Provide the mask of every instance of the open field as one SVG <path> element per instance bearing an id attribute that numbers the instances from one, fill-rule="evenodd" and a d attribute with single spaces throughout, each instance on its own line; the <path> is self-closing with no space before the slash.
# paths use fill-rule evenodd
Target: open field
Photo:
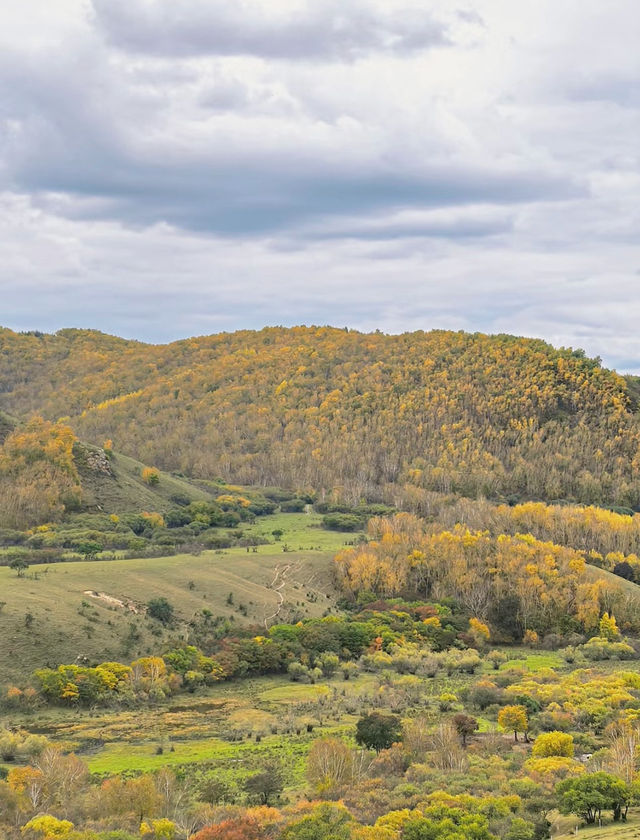
<path id="1" fill-rule="evenodd" d="M 303 513 L 266 516 L 244 526 L 244 530 L 273 539 L 272 530 L 283 530 L 282 540 L 250 549 L 238 548 L 154 558 L 78 561 L 32 567 L 23 579 L 7 567 L 0 567 L 0 601 L 6 602 L 0 613 L 0 684 L 23 679 L 38 667 L 75 662 L 77 657 L 88 657 L 89 661 L 123 660 L 158 651 L 166 638 L 184 635 L 186 623 L 203 610 L 239 622 L 264 624 L 286 619 L 318 616 L 334 608 L 336 594 L 330 573 L 332 555 L 355 535 L 322 530 L 320 515 Z M 145 604 L 152 598 L 165 596 L 176 610 L 177 626 L 168 630 L 145 616 Z"/>
<path id="2" fill-rule="evenodd" d="M 0 613 L 0 683 L 26 677 L 37 667 L 76 661 L 77 656 L 86 656 L 92 661 L 128 658 L 157 651 L 163 644 L 163 636 L 181 635 L 181 628 L 166 631 L 158 624 L 145 616 L 144 606 L 151 598 L 165 596 L 174 607 L 179 623 L 187 622 L 204 609 L 238 621 L 261 623 L 295 613 L 302 617 L 317 616 L 332 608 L 334 594 L 330 574 L 331 552 L 251 553 L 241 552 L 227 553 L 203 552 L 200 556 L 182 555 L 162 558 L 71 562 L 36 569 L 28 577 L 20 578 L 6 567 L 0 568 L 0 597 L 6 604 Z M 126 642 L 133 636 L 138 636 L 131 645 Z M 226 603 L 231 592 L 234 604 Z"/>
<path id="3" fill-rule="evenodd" d="M 78 708 L 45 708 L 31 715 L 8 715 L 0 719 L 0 725 L 21 725 L 38 734 L 43 734 L 66 750 L 74 750 L 87 762 L 91 772 L 101 775 L 147 772 L 167 766 L 178 768 L 196 778 L 212 772 L 238 790 L 243 779 L 263 763 L 276 759 L 285 769 L 287 788 L 299 788 L 303 785 L 306 756 L 314 739 L 320 735 L 339 735 L 351 742 L 357 717 L 352 711 L 370 702 L 376 683 L 374 675 L 362 674 L 347 682 L 338 676 L 317 685 L 292 684 L 285 676 L 269 676 L 219 684 L 194 695 L 183 695 L 169 699 L 158 706 L 123 710 L 94 710 Z M 351 700 L 354 708 L 345 707 Z M 312 724 L 313 732 L 306 730 Z"/>
<path id="4" fill-rule="evenodd" d="M 243 530 L 274 543 L 275 539 L 273 535 L 273 530 L 282 530 L 283 534 L 274 545 L 257 546 L 258 552 L 269 552 L 285 549 L 295 551 L 306 550 L 329 551 L 335 552 L 358 539 L 360 534 L 326 530 L 321 525 L 323 516 L 313 512 L 307 513 L 278 513 L 271 516 L 258 518 L 254 523 L 241 526 Z M 238 551 L 243 549 L 233 549 Z"/>

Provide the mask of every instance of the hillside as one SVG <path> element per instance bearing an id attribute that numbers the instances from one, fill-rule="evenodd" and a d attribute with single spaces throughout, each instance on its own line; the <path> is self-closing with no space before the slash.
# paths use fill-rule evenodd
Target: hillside
<path id="1" fill-rule="evenodd" d="M 637 507 L 640 503 L 640 428 L 634 412 L 636 397 L 626 380 L 576 351 L 555 349 L 541 340 L 436 331 L 398 335 L 368 334 L 330 328 L 298 327 L 215 335 L 156 346 L 120 339 L 91 331 L 63 330 L 54 335 L 0 332 L 0 408 L 23 418 L 36 411 L 53 420 L 64 417 L 79 437 L 101 446 L 105 439 L 147 464 L 201 478 L 221 477 L 235 483 L 334 490 L 347 501 L 382 497 L 389 485 L 408 485 L 471 496 L 535 498 Z"/>
<path id="2" fill-rule="evenodd" d="M 0 566 L 0 633 L 4 641 L 0 653 L 0 687 L 11 681 L 25 680 L 35 668 L 86 659 L 91 662 L 107 659 L 126 661 L 162 649 L 170 639 L 186 639 L 192 622 L 203 622 L 203 611 L 241 626 L 248 623 L 263 626 L 266 619 L 319 616 L 335 605 L 335 593 L 330 574 L 332 552 L 342 546 L 345 536 L 317 530 L 320 517 L 291 514 L 281 517 L 266 517 L 261 527 L 269 532 L 278 523 L 296 550 L 284 553 L 279 546 L 266 545 L 250 555 L 243 549 L 154 558 L 81 561 L 34 567 L 24 578 Z M 156 597 L 167 597 L 176 610 L 177 625 L 168 630 L 145 615 L 147 602 Z M 323 543 L 324 550 L 315 550 L 316 543 Z"/>
<path id="3" fill-rule="evenodd" d="M 164 512 L 175 506 L 169 499 L 179 494 L 193 501 L 211 499 L 211 494 L 197 487 L 187 480 L 162 472 L 157 484 L 149 485 L 141 478 L 145 465 L 121 453 L 113 452 L 108 460 L 101 449 L 87 444 L 77 443 L 74 451 L 82 488 L 82 507 L 88 510 L 99 510 L 111 513 L 121 513 L 149 511 Z"/>

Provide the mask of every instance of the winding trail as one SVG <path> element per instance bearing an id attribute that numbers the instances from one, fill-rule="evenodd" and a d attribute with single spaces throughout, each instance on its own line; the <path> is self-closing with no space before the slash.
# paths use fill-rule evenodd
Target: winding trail
<path id="1" fill-rule="evenodd" d="M 283 591 L 286 585 L 288 576 L 292 570 L 297 571 L 302 567 L 300 566 L 295 570 L 292 564 L 287 564 L 281 567 L 279 563 L 275 568 L 275 574 L 272 581 L 266 588 L 272 590 L 277 594 L 279 601 L 276 611 L 269 616 L 265 616 L 264 621 L 265 629 L 268 629 L 269 622 L 278 617 L 282 609 L 284 602 L 284 596 Z"/>

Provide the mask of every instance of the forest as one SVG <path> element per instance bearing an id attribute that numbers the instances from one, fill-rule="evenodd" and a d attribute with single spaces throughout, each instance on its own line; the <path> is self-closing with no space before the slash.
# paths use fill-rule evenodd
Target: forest
<path id="1" fill-rule="evenodd" d="M 596 358 L 529 339 L 436 331 L 393 336 L 319 327 L 219 334 L 156 347 L 79 329 L 52 334 L 0 332 L 0 838 L 34 840 L 526 840 L 632 837 L 640 830 L 640 431 L 636 381 L 605 369 Z"/>
<path id="2" fill-rule="evenodd" d="M 62 330 L 54 335 L 0 331 L 0 391 L 4 411 L 24 418 L 35 412 L 53 422 L 62 418 L 81 439 L 99 446 L 110 439 L 115 449 L 160 468 L 199 478 L 217 477 L 242 485 L 272 485 L 331 493 L 352 504 L 363 498 L 387 502 L 396 488 L 405 486 L 471 497 L 558 500 L 632 508 L 640 503 L 638 483 L 640 431 L 636 414 L 637 386 L 579 351 L 555 349 L 541 340 L 439 331 L 389 335 L 323 327 L 296 327 L 221 334 L 154 346 L 82 330 Z"/>

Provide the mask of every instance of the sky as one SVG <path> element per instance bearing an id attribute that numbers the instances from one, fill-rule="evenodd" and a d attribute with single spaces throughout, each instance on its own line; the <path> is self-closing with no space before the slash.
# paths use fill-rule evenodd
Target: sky
<path id="1" fill-rule="evenodd" d="M 18 330 L 84 327 L 154 342 L 264 325 L 323 324 L 389 332 L 439 328 L 536 336 L 560 346 L 580 347 L 621 371 L 640 373 L 640 3 L 635 0 L 231 0 L 23 0 L 3 5 L 0 30 L 0 324 Z"/>

